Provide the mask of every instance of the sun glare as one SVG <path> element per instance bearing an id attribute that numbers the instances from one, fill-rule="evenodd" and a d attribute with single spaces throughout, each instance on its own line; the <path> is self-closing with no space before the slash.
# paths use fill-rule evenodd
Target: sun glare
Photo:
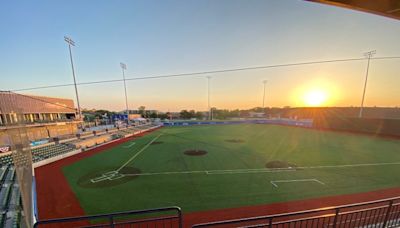
<path id="1" fill-rule="evenodd" d="M 322 90 L 312 90 L 307 92 L 306 92 L 304 96 L 304 103 L 309 106 L 320 106 L 326 103 L 327 99 L 328 96 L 326 92 Z"/>

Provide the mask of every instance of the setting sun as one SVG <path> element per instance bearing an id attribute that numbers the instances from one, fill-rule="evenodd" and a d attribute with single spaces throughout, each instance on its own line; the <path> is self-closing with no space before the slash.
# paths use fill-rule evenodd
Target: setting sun
<path id="1" fill-rule="evenodd" d="M 313 90 L 306 92 L 304 96 L 304 103 L 309 106 L 320 106 L 327 102 L 327 97 L 328 97 L 326 92 L 321 90 Z"/>

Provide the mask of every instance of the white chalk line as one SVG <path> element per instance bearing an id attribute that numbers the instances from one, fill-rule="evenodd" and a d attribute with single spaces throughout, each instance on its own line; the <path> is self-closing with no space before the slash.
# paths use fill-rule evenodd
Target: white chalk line
<path id="1" fill-rule="evenodd" d="M 119 168 L 116 171 L 118 172 L 128 164 L 132 161 L 146 149 L 147 149 L 147 147 L 161 136 L 163 134 L 161 134 L 159 135 L 154 138 L 148 143 L 138 152 L 134 155 L 126 162 Z"/>
<path id="2" fill-rule="evenodd" d="M 134 141 L 133 143 L 132 143 L 128 145 L 123 147 L 124 148 L 129 148 L 136 144 Z"/>
<path id="3" fill-rule="evenodd" d="M 152 143 L 159 138 L 162 134 L 160 134 L 154 138 L 148 143 L 139 151 L 135 154 L 126 162 L 120 167 L 116 170 L 110 171 L 105 173 L 98 177 L 94 178 L 93 177 L 90 181 L 93 183 L 96 183 L 101 181 L 110 180 L 110 181 L 121 178 L 125 176 L 128 176 L 125 174 L 121 174 L 118 172 L 132 161 L 139 155 Z M 128 174 L 129 177 L 129 175 L 131 176 L 133 175 Z"/>
<path id="4" fill-rule="evenodd" d="M 128 174 L 123 174 L 126 176 L 144 176 L 161 175 L 165 175 L 184 174 L 204 174 L 208 175 L 223 174 L 229 174 L 248 173 L 253 173 L 270 172 L 268 173 L 277 172 L 282 172 L 297 171 L 293 169 L 291 170 L 271 170 L 265 169 L 263 170 L 238 170 L 241 172 L 234 172 L 237 170 L 214 170 L 206 171 L 208 170 L 188 171 L 181 171 L 161 172 L 152 172 L 148 173 Z"/>
<path id="5" fill-rule="evenodd" d="M 302 182 L 316 182 L 322 185 L 325 185 L 325 183 L 321 181 L 320 181 L 317 179 L 294 179 L 292 180 L 278 180 L 270 181 L 270 182 L 273 186 L 277 188 L 279 187 L 277 183 L 285 183 Z"/>
<path id="6" fill-rule="evenodd" d="M 119 173 L 115 171 L 111 171 L 106 173 L 105 173 L 100 176 L 96 178 L 91 179 L 90 181 L 93 183 L 102 182 L 100 181 L 109 180 L 113 180 L 123 178 L 124 176 L 123 174 L 119 174 Z"/>
<path id="7" fill-rule="evenodd" d="M 394 162 L 390 163 L 373 163 L 357 164 L 337 165 L 315 166 L 305 166 L 293 168 L 274 168 L 270 169 L 266 168 L 250 169 L 238 169 L 216 170 L 208 170 L 186 171 L 177 171 L 157 172 L 153 172 L 134 174 L 123 174 L 126 176 L 141 176 L 164 175 L 188 174 L 202 174 L 211 175 L 234 174 L 241 174 L 264 173 L 272 173 L 287 172 L 300 171 L 306 169 L 318 169 L 341 168 L 349 168 L 360 167 L 377 166 L 400 165 L 400 162 Z"/>

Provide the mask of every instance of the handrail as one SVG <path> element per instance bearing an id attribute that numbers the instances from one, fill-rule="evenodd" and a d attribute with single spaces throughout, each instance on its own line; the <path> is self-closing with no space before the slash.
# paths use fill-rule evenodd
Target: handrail
<path id="1" fill-rule="evenodd" d="M 158 208 L 143 210 L 135 210 L 119 212 L 93 215 L 62 218 L 57 218 L 45 220 L 40 220 L 35 223 L 33 227 L 35 228 L 41 225 L 61 223 L 74 222 L 82 221 L 87 220 L 106 218 L 110 221 L 107 223 L 111 226 L 118 224 L 114 222 L 114 217 L 133 215 L 141 215 L 159 212 L 163 212 L 174 211 L 177 213 L 175 216 L 161 217 L 163 219 L 170 219 L 174 218 L 178 219 L 179 228 L 182 228 L 182 215 L 181 208 L 176 206 L 172 207 L 168 207 Z M 138 220 L 141 221 L 152 221 L 151 217 L 150 219 L 146 220 Z M 156 217 L 152 220 L 159 220 L 160 217 Z M 132 223 L 136 223 L 133 220 Z M 96 228 L 96 225 L 92 226 Z"/>
<path id="2" fill-rule="evenodd" d="M 253 222 L 259 220 L 269 220 L 272 226 L 272 219 L 276 219 L 285 217 L 301 215 L 314 213 L 332 211 L 336 212 L 332 215 L 336 217 L 339 215 L 341 209 L 365 206 L 382 203 L 390 203 L 386 207 L 390 208 L 395 203 L 392 201 L 400 200 L 400 197 L 392 197 L 389 198 L 371 201 L 366 202 L 349 204 L 337 206 L 333 206 L 314 209 L 300 211 L 283 213 L 270 215 L 250 217 L 246 218 L 234 219 L 219 221 L 204 223 L 196 224 L 191 227 L 194 228 L 205 227 L 212 226 L 225 225 L 237 223 L 249 222 Z M 355 211 L 345 211 L 342 213 L 356 213 L 360 210 Z M 304 217 L 297 220 L 305 220 L 310 217 Z M 317 218 L 323 216 L 316 216 Z M 359 209 L 364 210 L 366 209 Z"/>

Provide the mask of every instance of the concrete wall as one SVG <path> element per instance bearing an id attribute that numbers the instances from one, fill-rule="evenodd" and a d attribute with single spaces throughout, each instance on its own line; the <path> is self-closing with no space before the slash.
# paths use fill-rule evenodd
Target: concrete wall
<path id="1" fill-rule="evenodd" d="M 77 123 L 57 123 L 50 125 L 41 124 L 43 125 L 36 124 L 38 125 L 30 125 L 24 126 L 27 134 L 30 141 L 36 141 L 42 139 L 48 138 L 61 137 L 65 135 L 74 135 L 78 132 Z M 13 133 L 10 132 L 15 132 L 16 127 L 9 127 L 8 129 L 4 128 L 0 130 L 0 145 L 7 145 L 11 144 L 10 140 L 8 135 Z"/>

